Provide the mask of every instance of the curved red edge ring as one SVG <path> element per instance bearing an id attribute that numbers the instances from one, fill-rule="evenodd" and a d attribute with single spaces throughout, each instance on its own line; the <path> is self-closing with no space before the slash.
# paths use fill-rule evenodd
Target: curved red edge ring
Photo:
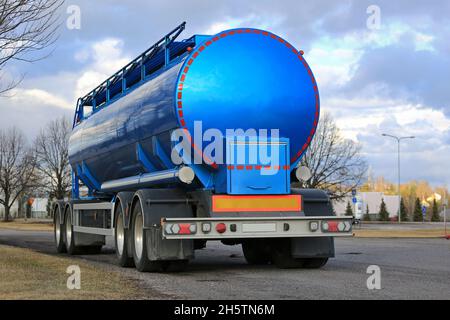
<path id="1" fill-rule="evenodd" d="M 176 106 L 179 123 L 191 144 L 192 148 L 199 153 L 207 164 L 216 169 L 219 166 L 211 160 L 205 157 L 201 149 L 197 147 L 192 139 L 184 119 L 184 114 L 182 96 L 183 84 L 192 65 L 201 52 L 214 43 L 227 36 L 231 36 L 236 34 L 251 33 L 260 34 L 264 36 L 269 36 L 273 39 L 278 41 L 283 44 L 295 54 L 302 63 L 310 77 L 313 86 L 315 98 L 315 112 L 313 126 L 307 139 L 307 140 L 302 147 L 291 159 L 291 165 L 296 162 L 299 158 L 306 150 L 310 144 L 315 133 L 318 124 L 320 107 L 318 88 L 312 71 L 300 52 L 295 49 L 292 45 L 285 40 L 270 32 L 257 29 L 241 28 L 221 32 L 202 44 L 195 50 L 193 50 L 189 57 L 185 61 L 181 69 L 182 71 L 177 82 L 176 95 Z"/>

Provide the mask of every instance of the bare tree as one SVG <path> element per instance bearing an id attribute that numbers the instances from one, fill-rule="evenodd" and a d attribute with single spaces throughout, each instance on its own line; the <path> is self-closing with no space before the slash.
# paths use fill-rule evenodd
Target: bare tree
<path id="1" fill-rule="evenodd" d="M 29 54 L 42 50 L 48 47 L 56 40 L 57 36 L 56 32 L 59 25 L 57 15 L 58 9 L 65 0 L 0 0 L 0 72 L 9 61 L 16 60 L 31 62 L 39 60 L 45 57 L 45 55 L 35 56 Z M 18 84 L 18 81 L 11 80 L 4 83 L 0 89 L 0 94 L 12 89 Z"/>
<path id="2" fill-rule="evenodd" d="M 8 221 L 10 217 L 10 209 L 21 193 L 36 185 L 37 180 L 36 169 L 36 161 L 35 156 L 31 148 L 27 147 L 24 136 L 16 127 L 10 128 L 12 129 L 0 131 L 0 204 L 4 205 L 5 213 L 4 220 Z"/>
<path id="3" fill-rule="evenodd" d="M 301 185 L 302 187 L 324 189 L 329 191 L 332 199 L 340 199 L 347 195 L 354 188 L 361 184 L 367 169 L 367 164 L 361 155 L 361 146 L 357 143 L 351 140 L 343 138 L 331 115 L 325 113 L 320 119 L 317 131 L 314 138 L 305 155 L 301 161 L 301 165 L 308 167 L 311 171 L 312 177 Z"/>
<path id="4" fill-rule="evenodd" d="M 61 117 L 50 122 L 40 133 L 36 139 L 35 146 L 36 144 L 37 166 L 43 177 L 42 182 L 43 189 L 48 192 L 50 198 L 63 199 L 67 194 L 71 185 L 71 180 L 68 153 L 68 143 L 71 126 L 67 118 Z"/>

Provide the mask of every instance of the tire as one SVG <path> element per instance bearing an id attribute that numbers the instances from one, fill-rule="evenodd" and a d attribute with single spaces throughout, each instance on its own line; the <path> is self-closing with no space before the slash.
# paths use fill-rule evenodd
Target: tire
<path id="1" fill-rule="evenodd" d="M 64 236 L 61 225 L 59 210 L 55 210 L 54 215 L 54 236 L 56 247 L 56 248 L 57 253 L 65 253 L 67 252 L 66 247 L 64 240 Z"/>
<path id="2" fill-rule="evenodd" d="M 129 237 L 128 232 L 129 230 L 124 228 L 124 222 L 123 213 L 120 205 L 118 205 L 115 211 L 115 246 L 116 256 L 118 263 L 121 267 L 134 267 L 134 262 L 132 257 L 130 257 L 128 250 L 128 245 Z"/>
<path id="3" fill-rule="evenodd" d="M 253 265 L 263 265 L 271 263 L 271 258 L 270 249 L 265 241 L 249 240 L 242 243 L 242 248 L 244 256 L 248 264 Z"/>
<path id="4" fill-rule="evenodd" d="M 78 253 L 78 249 L 75 245 L 73 227 L 72 223 L 71 210 L 69 206 L 66 210 L 65 214 L 64 225 L 64 240 L 66 248 L 67 253 L 71 255 L 74 255 Z"/>
<path id="5" fill-rule="evenodd" d="M 272 254 L 272 260 L 274 264 L 278 267 L 283 269 L 300 268 L 304 267 L 304 259 L 298 258 L 294 258 L 291 253 L 290 239 L 284 239 L 274 242 L 273 246 L 271 250 Z"/>
<path id="6" fill-rule="evenodd" d="M 304 260 L 304 263 L 303 268 L 312 269 L 318 269 L 324 266 L 328 262 L 328 258 L 306 258 L 302 260 Z"/>
<path id="7" fill-rule="evenodd" d="M 163 266 L 161 261 L 149 261 L 147 253 L 147 232 L 144 228 L 143 221 L 143 215 L 141 207 L 139 202 L 133 207 L 132 224 L 132 244 L 133 258 L 136 269 L 141 272 L 154 272 L 161 271 Z"/>

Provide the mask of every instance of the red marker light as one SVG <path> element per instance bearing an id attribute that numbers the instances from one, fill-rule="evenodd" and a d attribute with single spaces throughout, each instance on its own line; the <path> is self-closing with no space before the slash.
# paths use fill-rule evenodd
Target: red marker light
<path id="1" fill-rule="evenodd" d="M 226 225 L 223 223 L 218 223 L 216 226 L 216 231 L 219 233 L 224 233 L 226 230 Z"/>

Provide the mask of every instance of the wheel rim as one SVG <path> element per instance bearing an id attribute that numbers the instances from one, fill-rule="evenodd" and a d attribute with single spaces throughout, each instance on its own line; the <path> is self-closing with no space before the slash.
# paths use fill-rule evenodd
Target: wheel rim
<path id="1" fill-rule="evenodd" d="M 117 250 L 119 255 L 121 255 L 123 254 L 125 238 L 124 233 L 124 227 L 123 222 L 122 215 L 121 213 L 118 217 L 116 225 L 116 236 Z"/>
<path id="2" fill-rule="evenodd" d="M 60 241 L 61 229 L 59 215 L 58 213 L 54 213 L 56 214 L 55 219 L 55 233 L 56 243 L 58 247 L 60 243 Z"/>
<path id="3" fill-rule="evenodd" d="M 66 218 L 66 235 L 67 245 L 71 245 L 72 232 L 71 223 L 71 218 L 69 213 Z"/>
<path id="4" fill-rule="evenodd" d="M 138 213 L 135 218 L 134 229 L 134 233 L 135 253 L 138 259 L 140 260 L 142 256 L 143 252 L 143 221 L 142 214 Z"/>

